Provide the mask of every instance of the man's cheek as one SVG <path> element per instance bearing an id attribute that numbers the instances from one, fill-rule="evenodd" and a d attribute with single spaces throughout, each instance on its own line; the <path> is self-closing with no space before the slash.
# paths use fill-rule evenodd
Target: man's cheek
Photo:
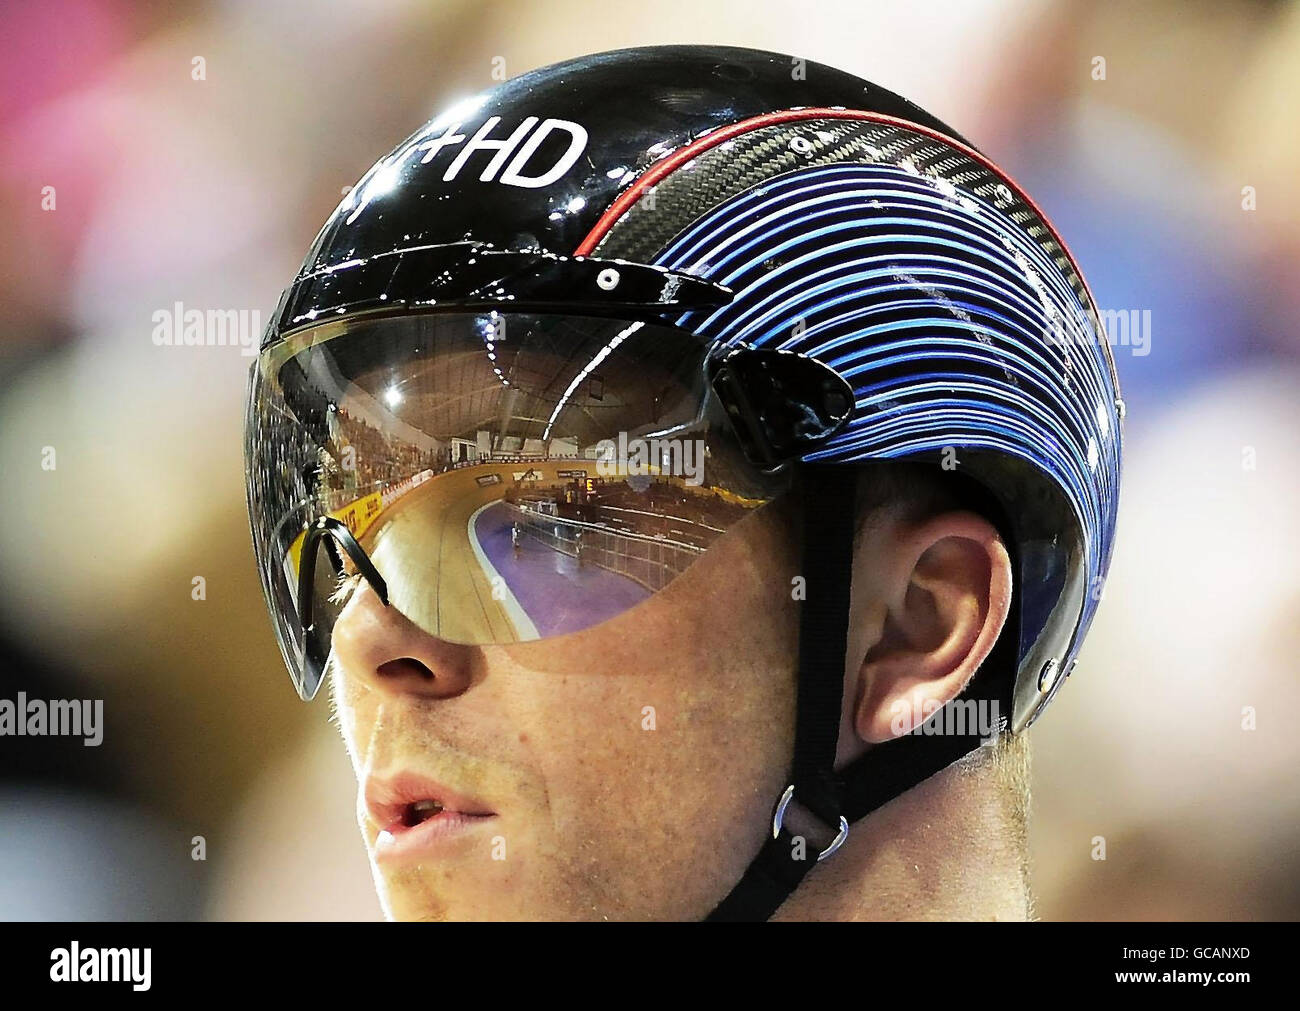
<path id="1" fill-rule="evenodd" d="M 361 743 L 364 738 L 360 732 L 364 727 L 365 720 L 364 707 L 364 694 L 344 683 L 342 678 L 336 676 L 334 680 L 333 702 L 338 726 L 354 770 L 359 771 L 362 763 Z"/>

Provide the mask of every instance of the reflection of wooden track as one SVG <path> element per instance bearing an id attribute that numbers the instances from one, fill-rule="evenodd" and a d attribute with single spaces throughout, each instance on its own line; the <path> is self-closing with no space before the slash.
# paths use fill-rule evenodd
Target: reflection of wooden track
<path id="1" fill-rule="evenodd" d="M 492 599 L 492 588 L 469 543 L 468 524 L 471 516 L 483 505 L 503 498 L 508 488 L 517 487 L 513 475 L 530 470 L 540 475 L 538 484 L 566 483 L 555 471 L 581 469 L 594 473 L 594 466 L 573 461 L 552 461 L 536 463 L 493 463 L 466 467 L 437 475 L 392 503 L 360 540 L 388 584 L 390 602 L 425 631 L 454 642 L 512 642 L 519 638 L 500 601 Z M 500 475 L 500 483 L 480 486 L 477 479 L 490 474 Z"/>

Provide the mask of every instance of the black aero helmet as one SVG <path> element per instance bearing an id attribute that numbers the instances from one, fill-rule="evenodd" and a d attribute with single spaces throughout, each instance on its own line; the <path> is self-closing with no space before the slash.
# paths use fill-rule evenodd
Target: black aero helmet
<path id="1" fill-rule="evenodd" d="M 1117 505 L 1123 402 L 1096 306 L 1067 248 L 1028 195 L 957 133 L 904 99 L 849 74 L 784 55 L 724 47 L 665 46 L 597 54 L 530 72 L 447 110 L 374 165 L 333 212 L 277 309 L 252 372 L 246 434 L 248 498 L 260 574 L 284 656 L 301 696 L 313 697 L 328 665 L 331 632 L 353 588 L 362 585 L 431 634 L 466 644 L 525 641 L 585 629 L 623 613 L 666 585 L 735 523 L 798 483 L 806 517 L 797 726 L 790 786 L 776 802 L 772 835 L 715 917 L 767 917 L 798 883 L 812 862 L 792 859 L 785 809 L 797 801 L 829 826 L 829 856 L 854 821 L 975 748 L 979 734 L 911 735 L 870 751 L 847 769 L 833 770 L 844 666 L 856 464 L 893 459 L 954 468 L 986 497 L 1008 537 L 1015 568 L 1013 614 L 995 656 L 977 676 L 1017 733 L 1035 720 L 1071 671 L 1109 565 Z"/>

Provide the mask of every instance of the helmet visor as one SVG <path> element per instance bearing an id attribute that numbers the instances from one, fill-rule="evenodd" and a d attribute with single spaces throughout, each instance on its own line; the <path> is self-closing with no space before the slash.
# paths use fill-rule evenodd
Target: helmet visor
<path id="1" fill-rule="evenodd" d="M 749 463 L 709 388 L 705 365 L 708 342 L 670 326 L 606 318 L 486 311 L 339 321 L 295 333 L 264 350 L 252 370 L 246 432 L 248 502 L 259 571 L 281 648 L 301 697 L 313 697 L 325 673 L 334 623 L 346 619 L 348 602 L 364 585 L 430 635 L 461 644 L 513 643 L 577 632 L 622 614 L 669 584 L 730 527 L 784 490 L 785 479 L 764 475 Z"/>

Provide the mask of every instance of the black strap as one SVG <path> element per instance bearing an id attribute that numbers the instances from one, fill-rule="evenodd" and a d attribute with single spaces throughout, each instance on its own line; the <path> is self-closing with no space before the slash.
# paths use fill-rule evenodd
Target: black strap
<path id="1" fill-rule="evenodd" d="M 841 465 L 808 465 L 803 469 L 804 525 L 802 569 L 807 596 L 800 609 L 795 743 L 791 776 L 796 799 L 826 824 L 837 825 L 841 809 L 834 767 L 840 725 L 846 662 L 855 521 L 856 471 Z"/>
<path id="2" fill-rule="evenodd" d="M 850 823 L 856 822 L 978 748 L 986 740 L 977 734 L 925 734 L 923 729 L 873 747 L 839 772 L 838 777 L 843 800 L 844 814 Z M 943 720 L 946 714 L 941 709 L 927 722 Z"/>
<path id="3" fill-rule="evenodd" d="M 977 749 L 986 740 L 977 735 L 924 735 L 917 732 L 872 748 L 835 776 L 843 799 L 843 814 L 851 825 Z M 805 848 L 802 860 L 791 859 L 796 850 L 796 838 L 784 826 L 778 836 L 767 840 L 738 883 L 707 919 L 722 922 L 749 922 L 769 919 L 795 890 L 816 861 L 816 853 Z M 943 719 L 942 711 L 932 718 Z"/>
<path id="4" fill-rule="evenodd" d="M 737 884 L 706 919 L 715 922 L 758 922 L 768 919 L 795 890 L 816 861 L 817 851 L 806 843 L 797 849 L 797 839 L 784 826 L 776 838 L 770 835 Z M 792 859 L 801 849 L 804 859 Z"/>
<path id="5" fill-rule="evenodd" d="M 834 772 L 845 672 L 855 518 L 854 493 L 857 477 L 855 469 L 836 465 L 808 465 L 803 468 L 803 545 L 802 568 L 805 596 L 800 608 L 799 657 L 794 751 L 791 774 L 794 800 L 834 830 L 840 819 L 840 783 Z M 710 915 L 709 920 L 766 920 L 799 884 L 816 861 L 818 850 L 806 840 L 799 846 L 797 837 L 782 825 L 778 835 L 769 837 L 740 881 Z"/>
<path id="6" fill-rule="evenodd" d="M 834 831 L 842 815 L 852 824 L 927 779 L 985 743 L 978 734 L 925 734 L 925 725 L 955 726 L 946 710 L 959 702 L 954 700 L 934 714 L 919 731 L 872 748 L 836 774 L 834 764 L 843 700 L 855 520 L 854 497 L 856 475 L 852 467 L 807 465 L 803 470 L 803 569 L 806 597 L 801 607 L 795 744 L 791 777 L 794 798 Z M 782 826 L 776 836 L 770 834 L 741 879 L 709 916 L 709 921 L 759 921 L 769 919 L 799 885 L 817 861 L 817 850 Z"/>

